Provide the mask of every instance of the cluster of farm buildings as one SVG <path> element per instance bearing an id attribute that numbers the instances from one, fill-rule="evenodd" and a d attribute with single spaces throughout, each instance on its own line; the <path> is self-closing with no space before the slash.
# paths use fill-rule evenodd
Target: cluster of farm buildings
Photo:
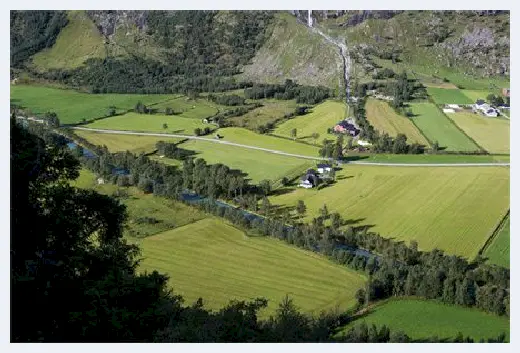
<path id="1" fill-rule="evenodd" d="M 326 179 L 330 178 L 330 174 L 329 174 L 332 170 L 333 166 L 329 164 L 317 164 L 317 171 L 313 169 L 308 169 L 304 176 L 301 178 L 299 186 L 307 189 L 317 187 L 321 179 Z"/>
<path id="2" fill-rule="evenodd" d="M 460 111 L 467 110 L 471 109 L 473 113 L 480 114 L 487 117 L 496 117 L 501 115 L 501 110 L 505 110 L 510 109 L 509 104 L 503 104 L 496 106 L 496 107 L 488 103 L 486 103 L 484 99 L 478 99 L 474 104 L 470 105 L 446 104 L 443 109 L 443 113 L 454 113 Z M 506 97 L 510 97 L 510 88 L 504 88 L 502 94 Z"/>

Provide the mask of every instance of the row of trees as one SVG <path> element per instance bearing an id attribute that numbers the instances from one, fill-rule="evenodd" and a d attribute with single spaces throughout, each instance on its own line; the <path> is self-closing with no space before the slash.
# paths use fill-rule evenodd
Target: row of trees
<path id="1" fill-rule="evenodd" d="M 312 105 L 320 103 L 326 99 L 333 96 L 333 92 L 328 88 L 320 86 L 319 87 L 311 86 L 301 86 L 289 79 L 283 84 L 253 84 L 251 87 L 244 89 L 244 94 L 246 99 L 256 99 L 273 98 L 283 100 L 287 100 L 296 99 L 297 103 L 308 104 Z"/>
<path id="2" fill-rule="evenodd" d="M 240 106 L 245 104 L 245 98 L 233 94 L 229 95 L 217 95 L 209 94 L 208 99 L 218 104 L 228 106 Z"/>

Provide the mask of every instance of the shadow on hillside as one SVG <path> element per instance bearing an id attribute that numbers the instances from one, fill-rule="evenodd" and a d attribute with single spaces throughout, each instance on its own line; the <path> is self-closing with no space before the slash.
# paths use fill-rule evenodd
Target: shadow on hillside
<path id="1" fill-rule="evenodd" d="M 359 218 L 355 219 L 351 219 L 343 220 L 341 223 L 342 226 L 351 226 L 362 222 L 367 218 Z"/>
<path id="2" fill-rule="evenodd" d="M 295 190 L 294 189 L 290 187 L 284 187 L 276 189 L 272 191 L 271 190 L 270 196 L 277 196 L 286 194 L 290 193 Z"/>
<path id="3" fill-rule="evenodd" d="M 370 157 L 368 156 L 363 155 L 363 156 L 354 155 L 352 156 L 347 156 L 342 158 L 341 161 L 345 162 L 349 162 L 362 160 L 367 159 Z"/>

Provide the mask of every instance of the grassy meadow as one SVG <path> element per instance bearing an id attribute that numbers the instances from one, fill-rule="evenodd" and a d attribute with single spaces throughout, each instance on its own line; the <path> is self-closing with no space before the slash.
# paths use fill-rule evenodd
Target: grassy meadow
<path id="1" fill-rule="evenodd" d="M 344 309 L 354 305 L 356 301 L 354 297 L 356 290 L 364 285 L 364 276 L 334 263 L 319 255 L 293 247 L 272 238 L 260 237 L 247 237 L 243 232 L 220 220 L 210 217 L 182 227 L 146 238 L 138 242 L 142 249 L 142 261 L 140 269 L 149 271 L 157 270 L 170 276 L 170 285 L 175 293 L 183 295 L 189 305 L 201 296 L 209 308 L 218 309 L 227 304 L 231 299 L 246 300 L 263 297 L 269 300 L 269 306 L 263 314 L 272 314 L 286 294 L 293 298 L 296 305 L 306 312 L 317 312 L 337 306 Z"/>
<path id="2" fill-rule="evenodd" d="M 123 115 L 97 120 L 85 126 L 89 128 L 113 130 L 123 130 L 144 132 L 167 133 L 172 133 L 189 135 L 193 135 L 196 128 L 204 129 L 206 127 L 215 128 L 215 125 L 202 123 L 200 120 L 173 115 L 172 116 L 156 114 L 140 114 L 131 112 Z M 167 123 L 167 128 L 162 127 Z"/>
<path id="3" fill-rule="evenodd" d="M 163 141 L 170 143 L 176 143 L 183 140 L 179 138 L 146 136 L 130 135 L 109 134 L 83 130 L 75 130 L 75 134 L 86 139 L 86 140 L 95 145 L 101 146 L 105 145 L 111 153 L 125 151 L 129 151 L 136 154 L 142 153 L 152 153 L 156 148 L 156 142 Z"/>
<path id="4" fill-rule="evenodd" d="M 361 162 L 397 163 L 411 163 L 415 164 L 420 163 L 426 164 L 445 163 L 510 163 L 510 157 L 506 155 L 465 155 L 443 154 L 396 155 L 390 154 L 352 154 L 347 155 L 347 159 L 358 160 Z"/>
<path id="5" fill-rule="evenodd" d="M 448 150 L 455 151 L 471 151 L 478 150 L 478 147 L 463 133 L 432 103 L 412 103 L 410 104 L 412 112 L 415 116 L 412 119 L 414 123 L 421 131 L 430 142 L 438 141 L 440 147 L 444 147 Z"/>
<path id="6" fill-rule="evenodd" d="M 510 268 L 510 217 L 508 216 L 502 227 L 497 235 L 493 240 L 487 249 L 485 250 L 483 255 L 488 258 L 488 262 L 492 264 L 496 264 L 505 267 Z"/>
<path id="7" fill-rule="evenodd" d="M 346 165 L 342 170 L 337 172 L 337 183 L 319 190 L 299 188 L 270 198 L 271 204 L 293 210 L 299 200 L 304 200 L 307 210 L 304 221 L 309 221 L 318 215 L 318 210 L 326 204 L 330 212 L 339 212 L 345 220 L 349 220 L 356 225 L 369 225 L 371 231 L 379 232 L 382 236 L 389 237 L 408 242 L 412 240 L 417 241 L 420 249 L 429 250 L 435 248 L 444 249 L 447 253 L 473 258 L 484 244 L 495 225 L 509 207 L 509 167 L 486 168 L 472 167 L 445 167 L 441 168 L 415 167 L 398 167 Z"/>
<path id="8" fill-rule="evenodd" d="M 460 89 L 449 89 L 432 87 L 428 87 L 427 90 L 428 93 L 437 104 L 471 104 L 475 102 L 463 93 Z"/>
<path id="9" fill-rule="evenodd" d="M 182 148 L 195 151 L 197 154 L 193 157 L 205 159 L 208 164 L 222 163 L 233 169 L 239 169 L 247 173 L 252 182 L 257 183 L 264 179 L 268 179 L 274 182 L 289 174 L 303 173 L 307 167 L 312 166 L 312 161 L 288 156 L 281 155 L 255 150 L 245 150 L 238 147 L 198 140 L 189 140 L 178 146 Z"/>
<path id="10" fill-rule="evenodd" d="M 471 103 L 474 103 L 479 99 L 487 100 L 487 96 L 490 94 L 496 94 L 501 92 L 495 92 L 497 91 L 492 92 L 488 90 L 462 90 L 462 93 L 466 96 L 471 100 Z"/>
<path id="11" fill-rule="evenodd" d="M 227 120 L 231 122 L 237 126 L 244 127 L 251 129 L 256 129 L 260 126 L 270 123 L 274 123 L 278 119 L 282 118 L 286 114 L 294 112 L 294 111 L 298 105 L 295 100 L 283 100 L 268 99 L 259 101 L 263 105 L 241 116 L 227 118 Z M 251 101 L 256 103 L 257 101 Z"/>
<path id="12" fill-rule="evenodd" d="M 172 95 L 151 95 L 129 94 L 95 94 L 83 93 L 72 90 L 53 88 L 41 86 L 23 85 L 10 85 L 10 95 L 11 103 L 18 105 L 30 110 L 35 114 L 43 114 L 47 112 L 52 111 L 56 113 L 62 124 L 73 124 L 81 122 L 84 119 L 89 120 L 107 116 L 109 107 L 114 106 L 119 114 L 134 108 L 139 101 L 146 105 L 167 101 L 175 97 Z"/>
<path id="13" fill-rule="evenodd" d="M 312 108 L 309 113 L 302 116 L 294 117 L 278 126 L 272 134 L 292 138 L 291 131 L 295 128 L 297 131 L 297 139 L 303 141 L 310 143 L 315 143 L 315 142 L 311 135 L 316 132 L 319 136 L 318 141 L 322 141 L 325 137 L 333 138 L 334 136 L 328 134 L 327 129 L 332 127 L 338 122 L 345 118 L 346 111 L 346 107 L 343 102 L 333 101 L 327 101 Z"/>
<path id="14" fill-rule="evenodd" d="M 67 15 L 68 19 L 68 23 L 60 32 L 57 37 L 54 45 L 50 48 L 44 49 L 33 56 L 32 61 L 33 65 L 38 69 L 42 70 L 62 68 L 63 69 L 72 69 L 83 65 L 86 60 L 90 58 L 104 58 L 106 54 L 104 39 L 102 35 L 91 20 L 84 11 L 69 11 Z"/>
<path id="15" fill-rule="evenodd" d="M 172 108 L 176 114 L 181 113 L 174 116 L 179 116 L 185 118 L 197 119 L 201 120 L 207 117 L 213 116 L 218 113 L 218 105 L 204 99 L 198 99 L 194 100 L 189 98 L 185 96 L 181 96 L 170 100 L 157 103 L 150 106 L 151 108 L 156 109 L 162 112 L 167 108 Z"/>
<path id="16" fill-rule="evenodd" d="M 314 157 L 314 156 L 318 159 L 319 148 L 317 147 L 273 136 L 258 134 L 243 128 L 230 127 L 219 129 L 219 134 L 223 136 L 223 140 L 235 143 L 253 146 L 263 148 L 276 150 L 288 153 Z"/>
<path id="17" fill-rule="evenodd" d="M 490 153 L 505 154 L 510 154 L 510 124 L 509 120 L 501 118 L 491 118 L 483 116 L 479 114 L 467 113 L 454 113 L 447 116 L 464 131 L 469 136 L 479 144 L 483 148 Z"/>
<path id="18" fill-rule="evenodd" d="M 125 234 L 129 236 L 140 237 L 144 237 L 148 236 L 191 223 L 206 217 L 205 213 L 194 208 L 172 200 L 155 196 L 151 194 L 145 194 L 136 188 L 132 187 L 119 188 L 115 185 L 109 183 L 98 185 L 96 176 L 87 169 L 82 169 L 79 178 L 72 182 L 71 184 L 76 187 L 93 189 L 100 193 L 112 196 L 117 189 L 126 190 L 128 196 L 124 197 L 118 197 L 119 201 L 126 206 L 129 215 Z M 150 224 L 140 221 L 141 217 L 153 217 L 159 222 L 155 224 Z"/>
<path id="19" fill-rule="evenodd" d="M 429 301 L 417 299 L 397 299 L 378 304 L 367 316 L 361 318 L 346 326 L 345 330 L 364 321 L 369 325 L 375 324 L 379 327 L 385 325 L 393 331 L 403 331 L 413 339 L 419 340 L 434 336 L 446 339 L 455 337 L 459 331 L 465 336 L 470 336 L 476 341 L 482 339 L 495 338 L 502 333 L 506 334 L 507 341 L 509 341 L 510 321 L 505 317 L 501 317 L 471 308 L 465 308 L 460 306 L 450 305 L 435 301 Z"/>
<path id="20" fill-rule="evenodd" d="M 388 103 L 375 99 L 369 98 L 365 106 L 367 119 L 373 127 L 381 132 L 385 132 L 394 138 L 398 133 L 402 133 L 406 135 L 409 142 L 413 142 L 428 146 L 429 144 L 425 137 L 421 133 L 413 124 L 409 119 L 396 113 L 390 106 Z"/>

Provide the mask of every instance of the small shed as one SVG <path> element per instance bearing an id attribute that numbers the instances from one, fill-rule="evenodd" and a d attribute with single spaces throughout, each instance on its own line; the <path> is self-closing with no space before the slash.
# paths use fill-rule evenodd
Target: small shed
<path id="1" fill-rule="evenodd" d="M 443 112 L 446 113 L 455 113 L 455 110 L 451 108 L 443 108 Z"/>
<path id="2" fill-rule="evenodd" d="M 100 177 L 97 179 L 97 181 L 98 185 L 105 184 L 105 182 L 104 178 Z"/>

